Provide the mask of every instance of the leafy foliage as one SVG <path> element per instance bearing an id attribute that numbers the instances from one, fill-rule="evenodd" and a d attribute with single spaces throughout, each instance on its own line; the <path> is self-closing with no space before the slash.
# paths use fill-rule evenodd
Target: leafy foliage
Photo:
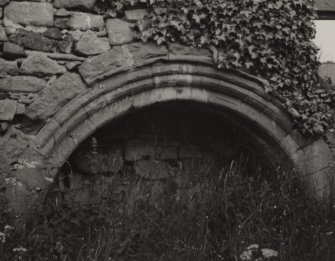
<path id="1" fill-rule="evenodd" d="M 179 42 L 186 45 L 210 49 L 218 68 L 231 69 L 243 69 L 253 74 L 268 79 L 270 87 L 266 90 L 272 95 L 280 99 L 294 119 L 295 127 L 310 135 L 321 135 L 332 125 L 334 98 L 334 89 L 328 84 L 322 81 L 318 74 L 318 67 L 317 48 L 311 41 L 315 34 L 314 24 L 315 14 L 313 6 L 314 0 L 148 0 L 100 0 L 113 17 L 122 16 L 124 10 L 138 6 L 146 7 L 149 12 L 147 16 L 136 24 L 140 39 L 145 42 L 151 40 L 159 44 L 168 45 L 173 42 Z"/>

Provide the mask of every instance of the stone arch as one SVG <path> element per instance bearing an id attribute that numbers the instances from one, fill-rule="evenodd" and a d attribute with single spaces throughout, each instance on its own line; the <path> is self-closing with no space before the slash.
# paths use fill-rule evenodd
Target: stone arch
<path id="1" fill-rule="evenodd" d="M 292 130 L 291 119 L 279 102 L 264 92 L 267 82 L 239 71 L 227 71 L 217 70 L 212 63 L 195 59 L 177 59 L 161 60 L 147 63 L 132 69 L 119 72 L 100 80 L 57 112 L 46 124 L 33 139 L 30 149 L 23 158 L 28 158 L 43 163 L 38 167 L 25 172 L 25 177 L 29 174 L 29 178 L 25 178 L 25 184 L 31 187 L 38 187 L 45 192 L 60 168 L 79 144 L 92 134 L 95 130 L 131 111 L 158 103 L 173 101 L 192 101 L 215 107 L 225 111 L 230 111 L 254 125 L 269 137 L 273 145 L 279 147 L 290 160 L 301 175 L 305 179 L 307 188 L 318 197 L 324 196 L 328 190 L 328 179 L 331 174 L 331 153 L 327 145 L 322 139 L 314 140 L 308 140 L 296 131 Z M 16 199 L 16 211 L 26 213 L 28 209 L 32 209 L 30 205 L 42 200 L 45 193 L 33 194 L 28 203 L 26 193 Z"/>

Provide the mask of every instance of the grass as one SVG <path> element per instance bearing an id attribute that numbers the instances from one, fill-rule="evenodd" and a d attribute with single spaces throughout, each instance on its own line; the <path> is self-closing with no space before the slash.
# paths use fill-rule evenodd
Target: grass
<path id="1" fill-rule="evenodd" d="M 218 172 L 213 173 L 206 168 L 199 168 L 190 178 L 191 182 L 177 183 L 174 178 L 152 182 L 138 178 L 121 176 L 116 179 L 108 179 L 109 194 L 99 198 L 99 202 L 83 205 L 76 202 L 65 201 L 55 204 L 57 197 L 51 193 L 38 222 L 23 234 L 19 234 L 14 231 L 6 233 L 6 243 L 0 243 L 0 260 L 49 260 L 60 261 L 71 260 L 86 261 L 99 260 L 103 261 L 144 260 L 178 261 L 217 260 L 233 261 L 241 260 L 240 254 L 250 245 L 257 244 L 262 248 L 272 249 L 278 252 L 278 256 L 271 259 L 259 259 L 257 260 L 306 261 L 316 260 L 329 261 L 335 260 L 335 221 L 330 216 L 327 207 L 308 196 L 294 173 L 286 173 L 282 171 L 264 172 L 255 167 L 251 172 L 245 161 L 232 161 L 230 165 L 225 166 Z M 116 197 L 115 191 L 121 186 L 117 180 L 128 177 L 128 183 Z M 106 179 L 103 178 L 94 185 L 99 189 L 107 185 Z M 12 251 L 20 246 L 24 247 L 27 251 Z"/>

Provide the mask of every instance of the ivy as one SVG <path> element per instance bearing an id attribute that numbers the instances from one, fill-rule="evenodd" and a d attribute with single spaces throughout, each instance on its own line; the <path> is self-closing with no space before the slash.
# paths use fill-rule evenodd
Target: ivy
<path id="1" fill-rule="evenodd" d="M 335 93 L 334 88 L 319 77 L 318 72 L 319 63 L 317 55 L 318 50 L 311 40 L 314 38 L 315 32 L 314 24 L 315 14 L 313 0 L 108 0 L 100 0 L 110 15 L 114 17 L 123 15 L 124 10 L 138 6 L 146 7 L 149 13 L 145 18 L 137 22 L 138 37 L 144 42 L 153 41 L 160 45 L 168 45 L 173 42 L 177 42 L 190 46 L 210 49 L 218 68 L 227 69 L 242 69 L 254 75 L 268 79 L 270 88 L 267 92 L 281 101 L 294 120 L 294 127 L 309 135 L 322 135 L 333 125 Z"/>

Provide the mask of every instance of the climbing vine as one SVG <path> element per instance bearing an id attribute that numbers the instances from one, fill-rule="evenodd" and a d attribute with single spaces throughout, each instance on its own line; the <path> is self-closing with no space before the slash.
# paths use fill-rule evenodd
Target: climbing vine
<path id="1" fill-rule="evenodd" d="M 332 128 L 333 108 L 335 97 L 335 92 L 331 85 L 322 80 L 318 74 L 319 61 L 317 55 L 318 48 L 310 41 L 314 38 L 315 30 L 313 21 L 315 17 L 314 0 L 100 0 L 100 2 L 109 8 L 109 14 L 114 17 L 123 15 L 124 10 L 138 6 L 147 8 L 148 14 L 145 18 L 137 22 L 138 37 L 144 42 L 153 41 L 160 45 L 168 45 L 173 42 L 177 42 L 194 47 L 206 48 L 212 51 L 213 58 L 219 69 L 243 69 L 250 73 L 268 79 L 270 87 L 266 91 L 280 100 L 294 119 L 294 127 L 309 135 L 322 135 L 327 129 Z"/>

